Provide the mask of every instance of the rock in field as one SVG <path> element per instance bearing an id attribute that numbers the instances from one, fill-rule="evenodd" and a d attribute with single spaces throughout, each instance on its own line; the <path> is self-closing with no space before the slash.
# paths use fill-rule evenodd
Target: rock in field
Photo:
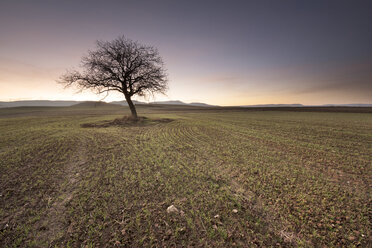
<path id="1" fill-rule="evenodd" d="M 177 208 L 173 205 L 169 206 L 167 209 L 167 213 L 178 213 L 179 212 Z"/>

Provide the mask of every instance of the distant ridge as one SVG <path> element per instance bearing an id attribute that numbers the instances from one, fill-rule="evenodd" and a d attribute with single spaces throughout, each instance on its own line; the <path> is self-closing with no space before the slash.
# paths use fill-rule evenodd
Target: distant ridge
<path id="1" fill-rule="evenodd" d="M 372 104 L 326 104 L 324 105 L 321 106 L 332 107 L 372 107 Z"/>
<path id="2" fill-rule="evenodd" d="M 113 101 L 108 103 L 113 104 L 115 104 L 124 106 L 128 106 L 128 103 L 124 100 L 122 101 Z M 147 103 L 135 100 L 132 100 L 132 101 L 135 105 L 142 104 L 147 104 Z"/>
<path id="3" fill-rule="evenodd" d="M 60 100 L 62 101 L 44 100 L 27 100 L 23 101 L 16 101 L 4 102 L 0 102 L 0 108 L 17 107 L 31 106 L 34 107 L 44 106 L 55 107 L 62 107 L 71 106 L 80 103 L 79 101 L 66 101 Z"/>
<path id="4" fill-rule="evenodd" d="M 206 107 L 219 107 L 216 105 L 212 105 L 204 103 L 197 102 L 193 102 L 188 104 L 189 105 L 195 106 Z"/>
<path id="5" fill-rule="evenodd" d="M 304 107 L 304 105 L 300 104 L 261 104 L 259 105 L 243 105 L 239 107 Z"/>
<path id="6" fill-rule="evenodd" d="M 105 104 L 112 104 L 124 106 L 129 106 L 125 100 L 121 101 L 104 102 L 96 101 L 66 101 L 60 100 L 62 101 L 56 100 L 57 101 L 51 100 L 26 100 L 24 101 L 20 101 L 0 102 L 0 108 L 17 107 L 66 107 L 75 105 L 82 106 L 98 106 L 97 103 L 101 103 L 101 105 Z M 208 104 L 195 102 L 191 103 L 185 103 L 181 101 L 177 100 L 163 101 L 156 101 L 148 103 L 135 100 L 133 100 L 134 105 L 149 104 L 175 105 L 195 106 L 204 107 L 211 107 L 216 105 L 210 105 Z"/>
<path id="7" fill-rule="evenodd" d="M 259 105 L 242 105 L 238 107 L 372 107 L 372 104 L 332 104 L 316 105 L 312 105 L 294 104 L 263 104 Z"/>
<path id="8" fill-rule="evenodd" d="M 158 101 L 148 103 L 150 104 L 156 104 L 173 105 L 182 105 L 191 106 L 208 107 L 215 107 L 218 105 L 211 105 L 204 103 L 197 102 L 187 103 L 177 100 L 171 100 L 167 101 Z"/>
<path id="9" fill-rule="evenodd" d="M 213 107 L 217 105 L 211 105 L 204 103 L 194 102 L 190 103 L 186 103 L 179 100 L 160 101 L 149 102 L 149 103 L 133 100 L 133 102 L 135 105 L 142 104 L 148 104 L 167 105 L 181 105 L 190 106 L 209 107 Z M 109 103 L 116 104 L 126 106 L 128 105 L 126 101 L 114 101 Z"/>
<path id="10" fill-rule="evenodd" d="M 187 104 L 181 101 L 177 100 L 171 100 L 167 101 L 156 101 L 148 103 L 150 104 L 159 104 L 174 105 L 187 105 Z"/>
<path id="11" fill-rule="evenodd" d="M 95 107 L 112 106 L 117 106 L 114 104 L 101 101 L 86 101 L 84 102 L 80 102 L 71 106 L 72 107 Z"/>
<path id="12" fill-rule="evenodd" d="M 75 105 L 82 106 L 102 106 L 106 104 L 112 104 L 124 106 L 129 106 L 125 100 L 121 101 L 104 102 L 100 101 L 79 101 L 57 100 L 23 100 L 21 101 L 11 101 L 7 102 L 3 101 L 0 101 L 0 108 L 19 107 L 67 107 Z M 269 107 L 332 107 L 372 107 L 372 104 L 353 103 L 355 104 L 334 104 L 314 105 L 292 104 L 267 104 L 251 105 L 229 106 L 232 107 L 262 108 Z M 148 103 L 135 100 L 132 101 L 136 105 L 146 104 L 173 105 L 193 106 L 202 107 L 220 107 L 217 105 L 212 105 L 204 103 L 198 102 L 186 103 L 179 100 L 160 101 L 156 101 Z"/>

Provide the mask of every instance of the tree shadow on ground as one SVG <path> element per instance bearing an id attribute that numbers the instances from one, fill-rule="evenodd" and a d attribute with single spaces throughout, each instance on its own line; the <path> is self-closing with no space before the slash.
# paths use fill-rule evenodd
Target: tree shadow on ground
<path id="1" fill-rule="evenodd" d="M 91 123 L 84 123 L 80 125 L 83 128 L 103 128 L 115 126 L 123 127 L 134 126 L 144 126 L 156 124 L 161 123 L 168 123 L 173 121 L 173 119 L 165 118 L 155 118 L 139 117 L 135 119 L 129 116 L 130 117 L 126 116 L 122 118 L 118 118 L 114 120 L 103 121 Z"/>

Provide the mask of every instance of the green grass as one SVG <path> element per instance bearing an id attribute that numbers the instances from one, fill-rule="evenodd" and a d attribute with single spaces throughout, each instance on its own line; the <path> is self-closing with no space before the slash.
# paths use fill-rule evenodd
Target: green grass
<path id="1" fill-rule="evenodd" d="M 101 122 L 117 118 L 129 112 L 118 107 L 86 108 L 20 108 L 0 110 L 0 243 L 2 247 L 136 247 L 162 247 L 166 246 L 203 247 L 298 246 L 304 247 L 369 246 L 371 241 L 370 222 L 371 203 L 369 190 L 371 183 L 372 113 L 297 112 L 285 111 L 233 111 L 158 107 L 139 107 L 139 113 L 151 119 L 170 118 L 174 121 L 161 123 L 149 121 L 139 126 L 92 128 L 82 128 L 80 124 Z M 165 211 L 170 204 L 181 210 L 183 214 L 169 214 Z"/>

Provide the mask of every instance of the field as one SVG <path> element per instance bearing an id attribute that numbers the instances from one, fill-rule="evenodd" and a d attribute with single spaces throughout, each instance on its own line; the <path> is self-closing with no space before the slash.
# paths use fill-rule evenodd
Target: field
<path id="1" fill-rule="evenodd" d="M 247 109 L 174 107 L 160 106 L 139 106 L 139 114 L 148 118 L 136 125 L 100 125 L 130 112 L 120 106 L 40 108 L 16 108 L 0 109 L 0 247 L 250 247 L 254 246 L 303 247 L 366 247 L 371 245 L 371 205 L 370 188 L 372 181 L 372 109 L 307 109 L 301 112 L 288 109 Z M 173 204 L 179 211 L 168 213 L 166 209 Z M 94 127 L 81 127 L 86 123 L 98 125 Z"/>

